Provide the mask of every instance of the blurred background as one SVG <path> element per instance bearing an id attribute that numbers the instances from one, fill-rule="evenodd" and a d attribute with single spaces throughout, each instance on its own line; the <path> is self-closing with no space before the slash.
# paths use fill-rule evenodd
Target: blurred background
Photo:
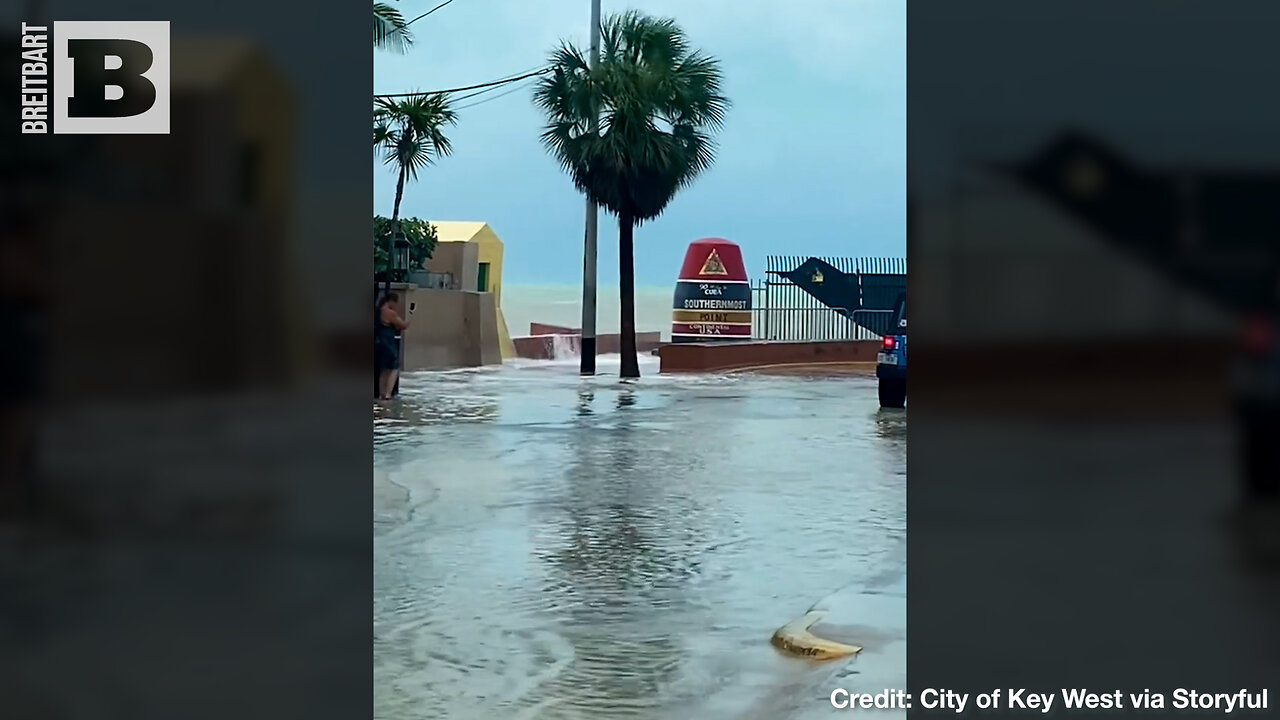
<path id="1" fill-rule="evenodd" d="M 367 380 L 369 255 L 367 237 L 371 203 L 367 140 L 372 65 L 364 6 L 319 11 L 304 2 L 224 2 L 213 6 L 122 0 L 111 3 L 43 0 L 3 7 L 4 144 L 0 154 L 0 352 L 3 356 L 3 434 L 0 497 L 5 535 L 0 565 L 6 607 L 3 700 L 16 716 L 99 717 L 188 717 L 338 715 L 367 712 L 370 578 L 367 486 L 371 455 Z M 18 135 L 19 22 L 170 20 L 172 47 L 172 134 L 165 136 Z"/>
<path id="2" fill-rule="evenodd" d="M 355 161 L 354 123 L 367 120 L 366 79 L 354 82 L 368 66 L 368 46 L 320 52 L 281 28 L 245 28 L 226 22 L 233 8 L 180 13 L 162 3 L 119 3 L 108 10 L 99 4 L 49 1 L 23 8 L 47 18 L 172 18 L 172 134 L 161 136 L 11 135 L 4 154 L 7 267 L 25 263 L 24 272 L 11 272 L 13 303 L 25 302 L 39 331 L 10 349 L 38 357 L 41 417 L 50 422 L 68 420 L 83 408 L 149 408 L 178 399 L 199 403 L 241 395 L 294 397 L 319 383 L 332 383 L 344 364 L 360 363 L 366 322 L 356 280 L 333 270 L 356 262 L 351 237 L 368 229 L 364 217 L 356 228 L 355 213 L 369 206 L 367 155 L 361 154 L 360 174 L 342 172 L 344 161 Z M 84 441 L 78 434 L 57 432 L 58 446 L 43 454 L 45 464 L 67 461 L 68 446 Z M 4 61 L 17 78 L 17 34 L 10 34 Z M 16 118 L 17 90 L 5 98 Z"/>
<path id="3" fill-rule="evenodd" d="M 1276 612 L 1280 604 L 1276 441 L 1280 356 L 1277 334 L 1280 145 L 1271 131 L 1280 110 L 1268 88 L 1278 59 L 1268 32 L 1275 9 L 1266 3 L 1235 3 L 1229 13 L 1211 3 L 925 3 L 909 4 L 909 241 L 914 340 L 909 502 L 912 573 L 910 678 L 917 687 L 1095 687 L 1159 690 L 1263 687 L 1277 676 Z"/>
<path id="4" fill-rule="evenodd" d="M 961 689 L 1073 687 L 1233 690 L 1273 683 L 1280 665 L 1276 547 L 1277 207 L 1280 143 L 1276 139 L 1274 8 L 1270 3 L 1033 3 L 917 1 L 909 4 L 909 232 L 916 349 L 909 464 L 911 683 Z M 16 23 L 24 19 L 169 19 L 173 24 L 173 135 L 162 137 L 18 136 L 9 122 L 0 159 L 4 523 L 0 702 L 16 717 L 172 717 L 343 716 L 367 711 L 370 636 L 368 495 L 367 278 L 366 234 L 372 205 L 367 137 L 372 56 L 354 10 L 297 3 L 45 2 L 5 5 L 3 117 L 16 118 Z"/>

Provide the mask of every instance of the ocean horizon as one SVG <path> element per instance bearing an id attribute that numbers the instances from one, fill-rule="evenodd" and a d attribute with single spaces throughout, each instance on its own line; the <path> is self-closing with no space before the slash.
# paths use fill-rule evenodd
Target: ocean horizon
<path id="1" fill-rule="evenodd" d="M 576 328 L 581 326 L 581 286 L 568 284 L 504 284 L 501 301 L 502 309 L 510 334 L 514 337 L 530 335 L 530 323 L 542 323 Z M 637 286 L 635 291 L 636 303 L 636 328 L 638 332 L 660 331 L 664 340 L 669 340 L 671 325 L 674 288 L 659 286 Z M 597 302 L 597 333 L 618 333 L 620 326 L 620 309 L 618 287 L 601 285 L 598 289 Z"/>

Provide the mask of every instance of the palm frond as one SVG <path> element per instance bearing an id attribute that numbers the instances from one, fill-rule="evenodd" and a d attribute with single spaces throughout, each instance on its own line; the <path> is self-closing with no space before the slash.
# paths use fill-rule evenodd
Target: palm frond
<path id="1" fill-rule="evenodd" d="M 412 33 L 408 28 L 404 17 L 396 8 L 386 3 L 373 3 L 374 47 L 400 53 L 407 51 L 413 45 L 414 39 Z"/>
<path id="2" fill-rule="evenodd" d="M 405 132 L 395 134 L 394 144 L 388 146 L 385 151 L 384 162 L 403 171 L 409 179 L 416 180 L 420 170 L 434 163 L 436 156 L 433 152 L 430 142 L 411 133 Z"/>
<path id="3" fill-rule="evenodd" d="M 596 70 L 591 70 L 585 53 L 567 43 L 555 49 L 549 59 L 552 71 L 536 84 L 533 101 L 547 115 L 541 141 L 581 191 L 615 214 L 626 214 L 639 222 L 659 216 L 679 190 L 686 188 L 715 161 L 715 145 L 711 135 L 723 127 L 730 102 L 722 91 L 722 72 L 716 59 L 693 49 L 676 22 L 633 11 L 609 17 L 601 27 L 601 58 Z M 591 117 L 598 112 L 599 132 L 589 132 Z"/>
<path id="4" fill-rule="evenodd" d="M 458 117 L 443 94 L 430 93 L 398 98 L 377 98 L 374 103 L 374 147 L 381 155 L 384 162 L 409 179 L 416 180 L 420 170 L 431 165 L 439 158 L 452 154 L 452 145 L 444 130 L 456 124 Z"/>

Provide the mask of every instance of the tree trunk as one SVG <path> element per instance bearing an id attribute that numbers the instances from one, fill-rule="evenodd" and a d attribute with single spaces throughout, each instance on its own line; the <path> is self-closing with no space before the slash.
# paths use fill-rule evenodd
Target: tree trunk
<path id="1" fill-rule="evenodd" d="M 633 243 L 634 222 L 631 216 L 624 214 L 619 214 L 619 267 L 620 299 L 620 339 L 621 367 L 620 378 L 640 378 L 637 350 L 635 314 L 635 289 Z"/>
<path id="2" fill-rule="evenodd" d="M 391 232 L 387 242 L 387 266 L 384 276 L 384 297 L 391 292 L 391 278 L 394 266 L 395 254 L 395 239 L 399 229 L 399 215 L 405 182 L 406 171 L 402 168 L 399 172 L 391 222 Z"/>

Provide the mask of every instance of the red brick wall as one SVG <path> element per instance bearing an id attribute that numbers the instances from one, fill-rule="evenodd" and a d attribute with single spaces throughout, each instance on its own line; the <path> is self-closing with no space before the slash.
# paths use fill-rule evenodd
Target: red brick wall
<path id="1" fill-rule="evenodd" d="M 538 323 L 530 323 L 529 336 L 552 335 L 558 334 L 569 335 L 575 335 L 580 334 L 579 329 Z"/>
<path id="2" fill-rule="evenodd" d="M 554 355 L 555 338 L 559 335 L 564 338 L 564 334 L 547 334 L 543 335 L 512 338 L 515 349 L 516 356 L 520 358 L 546 360 L 553 359 Z M 580 350 L 576 335 L 568 335 L 572 340 L 572 346 L 575 351 Z"/>
<path id="3" fill-rule="evenodd" d="M 661 372 L 693 372 L 738 369 L 776 365 L 792 365 L 834 363 L 874 363 L 881 342 L 874 340 L 851 341 L 707 343 L 684 343 L 663 345 L 659 351 Z"/>

